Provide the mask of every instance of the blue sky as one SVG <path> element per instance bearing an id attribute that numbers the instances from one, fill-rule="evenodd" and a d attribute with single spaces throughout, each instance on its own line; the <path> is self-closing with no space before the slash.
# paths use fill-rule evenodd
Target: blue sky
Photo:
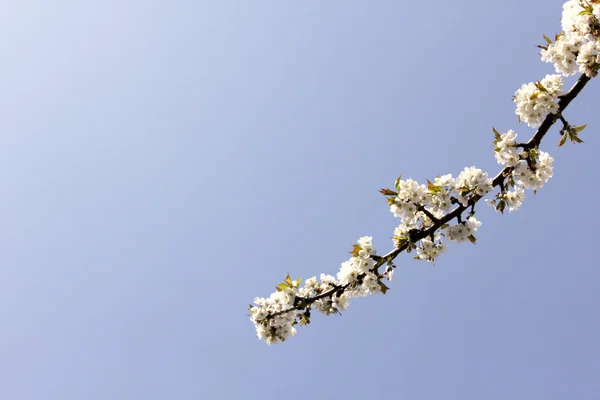
<path id="1" fill-rule="evenodd" d="M 390 250 L 395 221 L 378 189 L 391 186 L 400 172 L 421 181 L 475 165 L 493 175 L 500 169 L 493 156 L 491 128 L 515 130 L 526 139 L 533 131 L 517 121 L 511 97 L 519 86 L 554 72 L 552 65 L 540 63 L 536 44 L 560 30 L 561 1 L 450 2 L 342 1 L 310 2 L 154 1 L 20 1 L 4 5 L 0 33 L 0 180 L 0 399 L 169 399 L 390 398 L 423 399 L 590 398 L 600 392 L 599 287 L 596 204 L 600 201 L 596 163 L 600 118 L 597 112 L 598 82 L 593 80 L 565 113 L 572 124 L 589 124 L 581 136 L 585 144 L 556 148 L 558 133 L 553 129 L 541 147 L 555 157 L 554 178 L 534 197 L 529 193 L 521 211 L 503 216 L 482 205 L 477 215 L 482 222 L 477 245 L 455 244 L 432 266 L 401 254 L 389 294 L 354 300 L 344 316 L 317 317 L 288 342 L 270 347 L 257 340 L 246 312 L 254 296 L 267 296 L 288 272 L 295 278 L 335 272 L 358 237 L 370 234 L 380 254 Z"/>

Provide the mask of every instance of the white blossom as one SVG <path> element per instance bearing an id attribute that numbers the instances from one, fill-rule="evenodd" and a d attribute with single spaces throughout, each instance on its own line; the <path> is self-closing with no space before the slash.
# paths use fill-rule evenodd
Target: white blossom
<path id="1" fill-rule="evenodd" d="M 496 148 L 494 152 L 494 155 L 498 163 L 503 165 L 514 166 L 519 162 L 519 152 L 516 146 L 516 139 L 517 135 L 514 131 L 510 130 L 506 133 L 500 135 L 501 140 L 495 143 Z"/>
<path id="2" fill-rule="evenodd" d="M 386 270 L 387 278 L 390 282 L 391 281 L 393 280 L 393 276 L 395 272 L 395 269 L 390 267 Z"/>
<path id="3" fill-rule="evenodd" d="M 562 28 L 567 37 L 578 37 L 590 40 L 595 40 L 598 36 L 597 28 L 593 30 L 594 22 L 595 24 L 594 17 L 597 21 L 599 13 L 600 5 L 595 2 L 578 0 L 570 0 L 564 3 L 561 21 Z M 585 10 L 583 6 L 592 6 L 592 15 L 581 13 Z"/>
<path id="4" fill-rule="evenodd" d="M 455 182 L 455 188 L 458 200 L 463 206 L 467 206 L 472 194 L 483 196 L 492 189 L 492 181 L 488 176 L 488 174 L 473 166 L 466 168 L 460 173 Z"/>
<path id="5" fill-rule="evenodd" d="M 538 190 L 552 177 L 553 171 L 553 159 L 547 152 L 539 152 L 539 156 L 535 164 L 535 166 L 532 170 L 527 163 L 523 162 L 515 167 L 513 174 L 514 180 L 525 188 L 528 189 Z"/>
<path id="6" fill-rule="evenodd" d="M 542 61 L 549 63 L 553 63 L 557 73 L 567 76 L 573 75 L 577 73 L 578 67 L 576 61 L 579 50 L 584 41 L 580 38 L 576 37 L 567 37 L 563 35 L 558 38 L 555 42 L 548 45 L 546 49 L 542 49 L 540 53 Z"/>
<path id="7" fill-rule="evenodd" d="M 293 306 L 295 298 L 296 289 L 289 288 L 285 290 L 275 292 L 268 298 L 255 298 L 254 303 L 258 305 L 250 308 L 250 318 L 255 324 L 257 336 L 268 344 L 272 344 L 284 341 L 291 336 L 295 335 L 296 331 L 292 324 L 295 320 L 295 311 L 284 312 Z M 273 316 L 276 312 L 281 314 Z"/>
<path id="8" fill-rule="evenodd" d="M 542 61 L 553 63 L 557 72 L 567 76 L 580 72 L 590 77 L 596 77 L 598 69 L 598 45 L 600 38 L 600 2 L 593 0 L 571 0 L 564 3 L 561 22 L 563 33 L 557 36 L 556 41 L 547 45 L 541 52 Z"/>
<path id="9" fill-rule="evenodd" d="M 417 254 L 417 258 L 433 263 L 437 257 L 445 251 L 447 247 L 445 243 L 441 242 L 439 235 L 440 234 L 436 234 L 433 241 L 430 237 L 420 240 L 416 248 Z"/>
<path id="10" fill-rule="evenodd" d="M 451 195 L 455 184 L 455 180 L 450 173 L 445 175 L 436 177 L 434 184 L 438 189 L 438 191 L 430 194 L 429 202 L 430 210 L 437 218 L 441 218 L 446 212 L 448 212 L 451 206 Z"/>
<path id="11" fill-rule="evenodd" d="M 537 128 L 548 114 L 553 114 L 558 112 L 558 105 L 556 101 L 558 97 L 564 93 L 562 88 L 564 84 L 561 75 L 556 74 L 554 75 L 548 75 L 538 83 L 532 83 L 524 84 L 517 90 L 513 99 L 516 105 L 516 113 L 520 121 L 526 122 L 530 127 Z"/>
<path id="12" fill-rule="evenodd" d="M 600 42 L 592 42 L 590 41 L 583 45 L 580 49 L 579 53 L 577 57 L 577 63 L 579 66 L 579 71 L 587 76 L 591 78 L 598 76 L 598 66 L 600 63 Z"/>
<path id="13" fill-rule="evenodd" d="M 425 185 L 421 185 L 412 179 L 400 180 L 398 191 L 394 204 L 391 205 L 391 211 L 396 217 L 403 218 L 411 218 L 417 210 L 416 204 L 419 204 L 424 202 L 427 196 L 427 188 Z"/>
<path id="14" fill-rule="evenodd" d="M 475 218 L 471 216 L 467 221 L 461 222 L 449 227 L 445 231 L 445 235 L 448 240 L 459 242 L 463 242 L 469 240 L 469 237 L 473 235 L 481 224 L 482 223 Z"/>
<path id="15" fill-rule="evenodd" d="M 506 203 L 509 207 L 509 211 L 517 211 L 523 203 L 525 196 L 525 192 L 522 187 L 518 187 L 512 191 L 508 191 L 504 196 Z"/>

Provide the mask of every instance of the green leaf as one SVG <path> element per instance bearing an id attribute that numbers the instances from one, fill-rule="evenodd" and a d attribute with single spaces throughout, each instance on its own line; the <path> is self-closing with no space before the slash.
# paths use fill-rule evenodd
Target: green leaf
<path id="1" fill-rule="evenodd" d="M 548 44 L 552 44 L 552 40 L 549 38 L 544 34 L 543 37 Z"/>
<path id="2" fill-rule="evenodd" d="M 576 143 L 583 143 L 583 140 L 579 138 L 577 134 L 573 132 L 570 134 L 570 138 L 571 142 Z"/>
<path id="3" fill-rule="evenodd" d="M 541 84 L 542 83 L 538 81 L 538 82 L 535 83 L 536 88 L 542 92 L 547 92 L 547 89 Z"/>
<path id="4" fill-rule="evenodd" d="M 509 187 L 513 187 L 515 186 L 515 182 L 513 177 L 514 176 L 510 175 L 507 180 L 507 186 Z"/>
<path id="5" fill-rule="evenodd" d="M 298 317 L 300 317 L 300 324 L 301 326 L 305 325 L 310 324 L 310 317 L 311 317 L 310 313 L 310 309 L 307 309 L 305 312 L 301 313 L 298 314 Z"/>
<path id="6" fill-rule="evenodd" d="M 289 273 L 288 273 L 284 281 L 276 286 L 277 291 L 283 291 L 288 288 L 295 288 L 294 283 L 291 279 Z"/>
<path id="7" fill-rule="evenodd" d="M 538 152 L 536 148 L 533 148 L 528 151 L 528 153 L 529 157 L 534 158 L 532 159 L 537 160 L 538 156 Z"/>
<path id="8" fill-rule="evenodd" d="M 587 124 L 583 124 L 585 125 L 577 126 L 573 127 L 574 130 L 578 133 L 582 131 L 586 128 Z"/>
<path id="9" fill-rule="evenodd" d="M 408 242 L 409 239 L 407 237 L 403 236 L 394 236 L 394 238 L 397 242 L 398 240 L 398 248 L 401 247 Z"/>
<path id="10" fill-rule="evenodd" d="M 439 193 L 441 190 L 441 186 L 438 186 L 428 180 L 427 179 L 428 185 L 428 190 L 433 193 Z"/>
<path id="11" fill-rule="evenodd" d="M 288 288 L 290 287 L 286 284 L 288 283 L 283 282 L 276 286 L 277 291 L 283 291 Z"/>
<path id="12" fill-rule="evenodd" d="M 390 288 L 385 285 L 381 280 L 378 280 L 378 283 L 380 287 L 382 293 L 385 294 Z"/>
<path id="13" fill-rule="evenodd" d="M 302 278 L 298 278 L 294 283 L 294 285 L 297 289 L 299 287 L 302 280 Z"/>
<path id="14" fill-rule="evenodd" d="M 496 210 L 500 211 L 503 214 L 504 211 L 506 206 L 506 202 L 504 200 L 500 200 L 497 205 L 496 208 Z"/>
<path id="15" fill-rule="evenodd" d="M 558 143 L 557 147 L 560 147 L 564 145 L 566 141 L 568 135 L 565 133 L 564 133 Z"/>
<path id="16" fill-rule="evenodd" d="M 290 277 L 289 272 L 286 277 L 284 282 L 287 284 L 288 284 L 289 287 L 293 287 L 293 283 Z"/>
<path id="17" fill-rule="evenodd" d="M 469 241 L 473 244 L 476 244 L 476 240 L 475 236 L 471 235 L 468 236 Z"/>
<path id="18" fill-rule="evenodd" d="M 395 187 L 399 192 L 400 188 L 400 182 L 402 178 L 402 174 L 400 174 L 396 180 L 395 183 Z"/>
<path id="19" fill-rule="evenodd" d="M 501 139 L 501 135 L 493 126 L 492 130 L 493 128 L 494 135 L 496 140 L 500 141 Z"/>
<path id="20" fill-rule="evenodd" d="M 362 249 L 359 244 L 354 244 L 353 247 L 352 251 L 348 253 L 350 254 L 354 257 L 358 257 L 358 254 L 361 249 L 362 251 Z"/>
<path id="21" fill-rule="evenodd" d="M 380 189 L 380 193 L 386 196 L 397 196 L 398 194 L 398 193 L 390 189 Z"/>
<path id="22" fill-rule="evenodd" d="M 581 16 L 586 15 L 591 15 L 593 14 L 592 10 L 586 9 L 582 11 L 577 15 Z"/>

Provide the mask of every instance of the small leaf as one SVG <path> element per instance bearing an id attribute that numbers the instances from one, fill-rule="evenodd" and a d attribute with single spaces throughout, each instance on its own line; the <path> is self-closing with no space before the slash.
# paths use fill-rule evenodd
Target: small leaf
<path id="1" fill-rule="evenodd" d="M 394 238 L 397 242 L 398 240 L 398 248 L 401 247 L 408 242 L 408 238 L 404 236 L 394 236 Z"/>
<path id="2" fill-rule="evenodd" d="M 497 207 L 496 205 L 496 210 L 500 211 L 503 214 L 504 211 L 506 206 L 506 202 L 504 200 L 500 200 L 498 203 Z"/>
<path id="3" fill-rule="evenodd" d="M 400 174 L 396 180 L 395 183 L 395 187 L 399 192 L 400 190 L 400 183 L 402 176 L 402 174 Z"/>
<path id="4" fill-rule="evenodd" d="M 509 187 L 513 187 L 515 186 L 515 182 L 513 177 L 511 174 L 507 180 L 507 186 Z"/>
<path id="5" fill-rule="evenodd" d="M 575 143 L 583 143 L 583 140 L 579 138 L 577 134 L 576 133 L 572 133 L 570 136 L 570 140 Z"/>
<path id="6" fill-rule="evenodd" d="M 548 92 L 546 88 L 540 83 L 542 82 L 536 82 L 535 84 L 536 88 L 542 92 Z"/>
<path id="7" fill-rule="evenodd" d="M 552 44 L 552 40 L 549 38 L 544 34 L 543 37 L 548 44 Z"/>
<path id="8" fill-rule="evenodd" d="M 358 257 L 359 251 L 363 249 L 358 244 L 354 244 L 353 247 L 352 251 L 348 253 L 355 257 Z"/>
<path id="9" fill-rule="evenodd" d="M 289 287 L 287 284 L 288 283 L 283 282 L 285 283 L 280 283 L 280 284 L 276 286 L 277 291 L 283 291 Z"/>
<path id="10" fill-rule="evenodd" d="M 538 157 L 538 152 L 536 148 L 533 148 L 528 151 L 529 157 L 534 158 L 532 159 L 537 159 Z"/>
<path id="11" fill-rule="evenodd" d="M 293 284 L 291 279 L 289 273 L 288 273 L 284 281 L 289 287 L 293 287 Z"/>
<path id="12" fill-rule="evenodd" d="M 390 288 L 385 285 L 380 279 L 378 282 L 378 283 L 380 287 L 382 293 L 385 294 Z"/>
<path id="13" fill-rule="evenodd" d="M 433 193 L 439 193 L 441 190 L 441 186 L 438 186 L 428 180 L 427 179 L 428 185 L 428 190 Z"/>
<path id="14" fill-rule="evenodd" d="M 398 193 L 390 189 L 380 189 L 380 193 L 386 196 L 397 196 L 398 194 Z"/>
<path id="15" fill-rule="evenodd" d="M 299 287 L 302 280 L 302 278 L 298 278 L 294 283 L 294 287 L 298 288 Z"/>
<path id="16" fill-rule="evenodd" d="M 584 125 L 573 127 L 574 130 L 578 133 L 582 131 L 586 128 L 587 124 L 584 124 Z"/>
<path id="17" fill-rule="evenodd" d="M 309 308 L 303 313 L 298 313 L 298 315 L 296 316 L 300 317 L 300 324 L 301 326 L 305 325 L 310 324 L 310 317 L 311 317 Z"/>
<path id="18" fill-rule="evenodd" d="M 476 244 L 476 240 L 475 236 L 471 235 L 468 236 L 469 241 L 473 244 Z"/>
<path id="19" fill-rule="evenodd" d="M 494 135 L 496 140 L 500 141 L 501 139 L 501 135 L 493 126 L 492 130 L 493 128 Z"/>
<path id="20" fill-rule="evenodd" d="M 558 143 L 557 147 L 560 147 L 564 145 L 566 141 L 568 135 L 565 133 L 564 133 Z"/>

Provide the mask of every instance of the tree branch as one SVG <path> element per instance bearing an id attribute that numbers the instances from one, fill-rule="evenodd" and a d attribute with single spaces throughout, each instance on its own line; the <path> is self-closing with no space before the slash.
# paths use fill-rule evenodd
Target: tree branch
<path id="1" fill-rule="evenodd" d="M 460 205 L 443 217 L 438 219 L 422 207 L 418 207 L 433 223 L 433 225 L 416 230 L 410 234 L 409 239 L 400 246 L 392 250 L 383 256 L 371 256 L 375 264 L 369 271 L 381 278 L 378 271 L 381 266 L 387 263 L 391 263 L 399 254 L 407 250 L 412 244 L 432 235 L 441 227 L 456 218 L 460 218 L 463 212 L 474 205 L 484 197 L 474 195 L 466 206 Z M 581 75 L 577 81 L 567 93 L 559 97 L 557 114 L 548 114 L 529 142 L 518 145 L 525 150 L 538 148 L 543 138 L 558 119 L 562 117 L 562 113 L 591 79 L 585 75 Z M 302 297 L 296 297 L 294 307 L 271 314 L 266 317 L 267 320 L 282 314 L 303 309 L 320 299 L 341 295 L 351 284 L 336 286 L 313 297 L 308 298 Z M 506 178 L 510 176 L 515 167 L 505 166 L 492 180 L 492 187 L 504 187 Z M 359 281 L 367 275 L 363 273 L 357 277 Z"/>

